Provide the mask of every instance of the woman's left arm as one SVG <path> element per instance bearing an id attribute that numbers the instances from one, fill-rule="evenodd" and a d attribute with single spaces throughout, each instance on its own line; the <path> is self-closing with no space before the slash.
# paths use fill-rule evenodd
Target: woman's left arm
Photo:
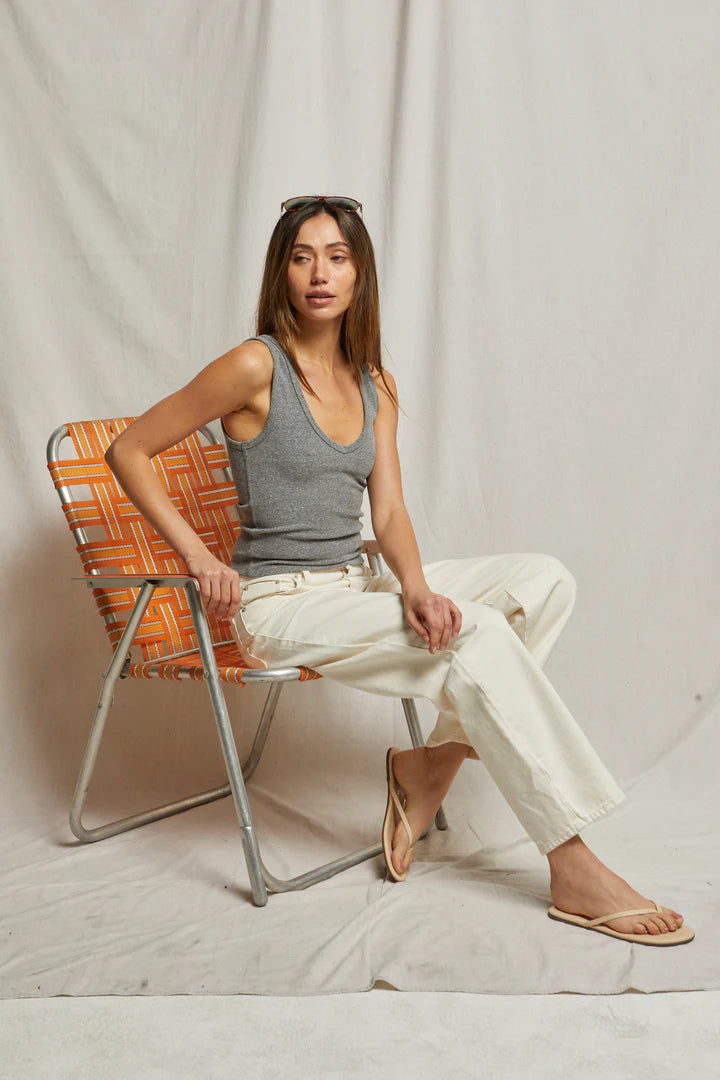
<path id="1" fill-rule="evenodd" d="M 375 463 L 367 481 L 373 529 L 385 562 L 398 579 L 401 585 L 405 616 L 408 623 L 429 645 L 429 652 L 446 649 L 451 636 L 457 636 L 461 628 L 462 615 L 450 599 L 431 591 L 424 576 L 417 540 L 404 501 L 397 444 L 398 409 L 385 388 L 380 377 L 375 379 L 379 402 L 374 428 L 376 451 Z M 384 371 L 388 384 L 397 399 L 396 385 L 393 377 Z"/>

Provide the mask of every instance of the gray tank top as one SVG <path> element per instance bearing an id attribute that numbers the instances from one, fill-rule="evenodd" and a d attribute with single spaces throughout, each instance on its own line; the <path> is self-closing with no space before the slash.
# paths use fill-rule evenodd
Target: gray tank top
<path id="1" fill-rule="evenodd" d="M 239 442 L 224 433 L 237 494 L 241 529 L 231 559 L 231 566 L 242 576 L 256 577 L 276 573 L 336 567 L 362 563 L 360 522 L 363 494 L 375 458 L 374 421 L 378 406 L 377 393 L 370 370 L 363 369 L 361 389 L 365 420 L 359 439 L 346 447 L 329 438 L 313 419 L 298 378 L 286 353 L 270 334 L 247 340 L 262 340 L 270 349 L 274 360 L 269 414 L 263 431 L 251 440 Z"/>

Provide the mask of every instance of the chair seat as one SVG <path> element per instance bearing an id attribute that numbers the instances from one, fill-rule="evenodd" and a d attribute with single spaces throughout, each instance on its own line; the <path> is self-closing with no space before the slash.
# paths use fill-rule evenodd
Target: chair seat
<path id="1" fill-rule="evenodd" d="M 203 661 L 199 649 L 178 655 L 140 662 L 130 663 L 126 673 L 129 677 L 146 679 L 155 678 L 174 680 L 192 679 L 198 681 L 204 681 Z M 247 661 L 232 643 L 222 643 L 213 647 L 220 679 L 229 683 L 244 685 L 243 675 L 246 670 L 257 670 L 257 665 L 250 665 Z M 300 681 L 322 678 L 319 673 L 308 667 L 299 667 Z"/>

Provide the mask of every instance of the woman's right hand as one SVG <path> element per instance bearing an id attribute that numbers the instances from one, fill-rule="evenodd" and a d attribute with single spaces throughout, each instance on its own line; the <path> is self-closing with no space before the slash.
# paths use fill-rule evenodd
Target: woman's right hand
<path id="1" fill-rule="evenodd" d="M 221 621 L 230 621 L 239 610 L 241 602 L 240 579 L 236 571 L 220 561 L 207 550 L 186 557 L 185 561 L 190 575 L 198 580 L 202 599 L 207 612 Z"/>

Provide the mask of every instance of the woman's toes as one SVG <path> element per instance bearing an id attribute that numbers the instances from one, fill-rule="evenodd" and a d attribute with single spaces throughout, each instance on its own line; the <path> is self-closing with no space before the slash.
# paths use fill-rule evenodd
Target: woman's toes
<path id="1" fill-rule="evenodd" d="M 394 859 L 398 873 L 405 873 L 411 864 L 413 856 L 410 852 L 406 852 L 403 857 Z"/>
<path id="2" fill-rule="evenodd" d="M 672 909 L 664 908 L 662 910 L 662 916 L 671 931 L 677 929 L 682 925 L 683 919 L 681 915 Z"/>

